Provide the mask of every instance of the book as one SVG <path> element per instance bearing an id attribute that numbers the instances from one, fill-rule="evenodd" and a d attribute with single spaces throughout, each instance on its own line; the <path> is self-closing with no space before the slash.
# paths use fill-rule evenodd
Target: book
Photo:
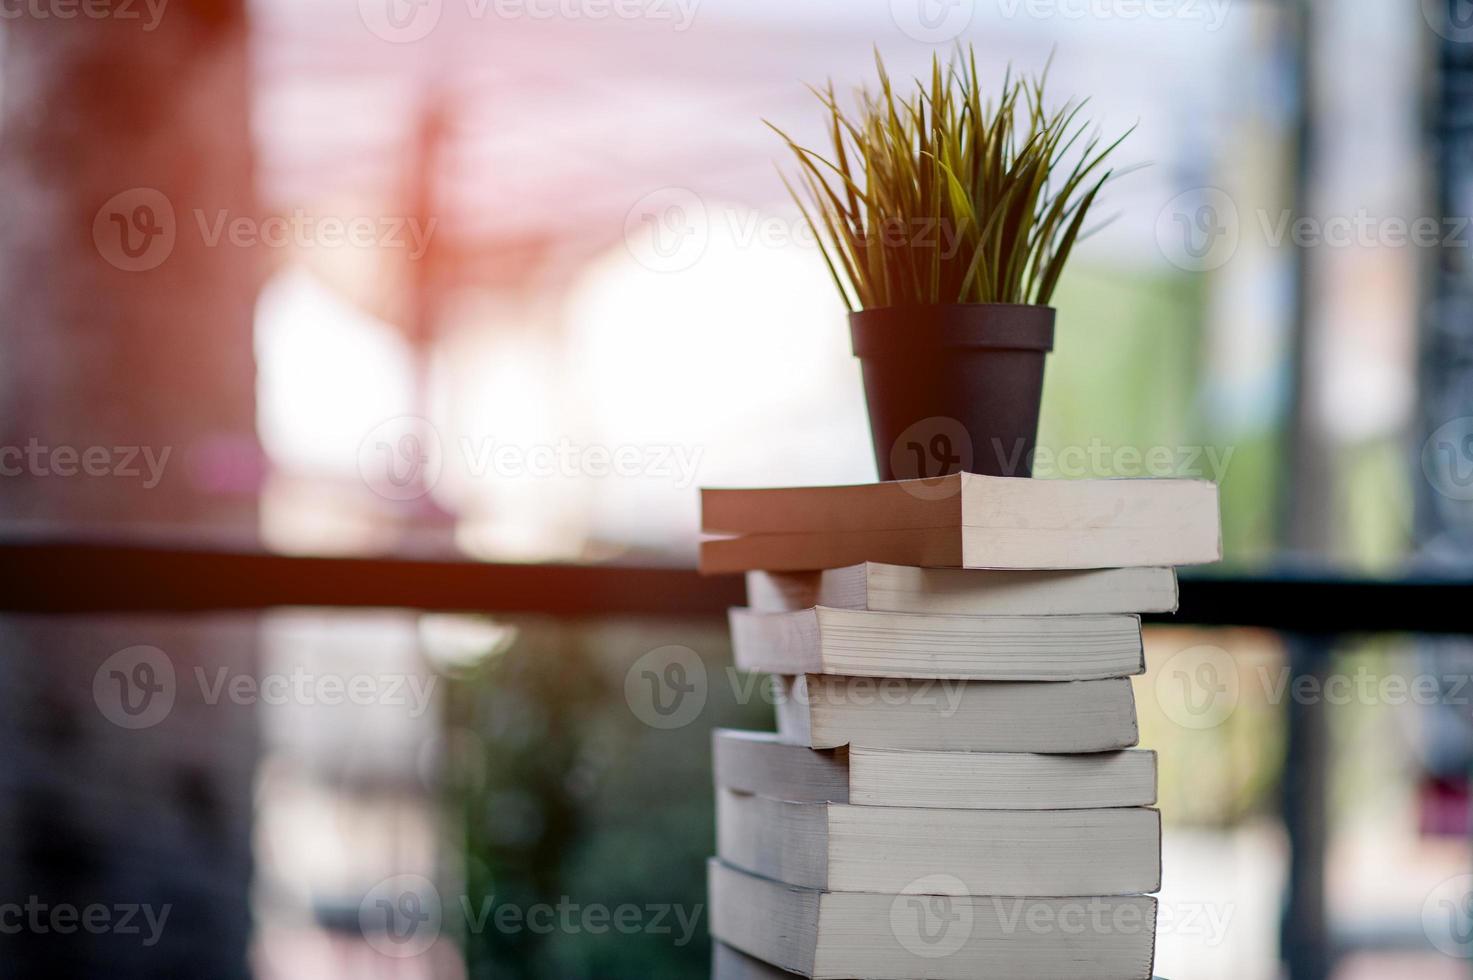
<path id="1" fill-rule="evenodd" d="M 1139 617 L 1133 615 L 991 616 L 879 612 L 818 607 L 794 612 L 760 613 L 738 608 L 729 614 L 735 664 L 740 669 L 782 674 L 818 673 L 856 676 L 1060 681 L 1121 677 L 1145 672 Z"/>
<path id="2" fill-rule="evenodd" d="M 712 959 L 711 980 L 792 980 L 795 974 L 756 958 L 718 940 L 712 942 Z M 845 980 L 858 980 L 871 974 L 852 972 L 844 974 Z"/>
<path id="3" fill-rule="evenodd" d="M 1048 615 L 1175 612 L 1178 592 L 1174 569 L 1161 567 L 1118 568 L 1114 569 L 1001 571 L 982 569 L 923 568 L 870 562 L 824 571 L 783 572 L 748 571 L 746 578 L 747 606 L 755 612 L 793 612 L 817 606 L 881 612 L 980 615 Z"/>
<path id="4" fill-rule="evenodd" d="M 1015 569 L 1076 569 L 1187 565 L 1216 561 L 1221 555 L 1216 485 L 1196 480 L 1037 480 L 962 473 L 923 481 L 903 481 L 849 486 L 754 489 L 706 489 L 702 491 L 703 531 L 741 536 L 703 541 L 699 563 L 702 573 L 828 569 L 870 562 L 938 568 Z"/>
<path id="5" fill-rule="evenodd" d="M 718 856 L 728 865 L 785 883 L 827 891 L 900 892 L 919 879 L 937 875 L 941 893 L 959 895 L 1049 896 L 1142 894 L 1160 889 L 1160 812 L 1147 807 L 1033 811 L 871 806 L 783 801 L 727 789 L 717 789 Z"/>
<path id="6" fill-rule="evenodd" d="M 828 979 L 886 977 L 902 980 L 973 980 L 984 977 L 1046 977 L 1058 980 L 1148 980 L 1152 975 L 1156 927 L 1156 899 L 1147 896 L 1048 898 L 932 895 L 922 891 L 888 894 L 827 892 L 797 887 L 751 875 L 713 860 L 708 865 L 709 928 L 714 939 L 753 958 L 803 976 Z M 767 974 L 739 961 L 731 968 L 743 971 L 719 976 L 766 978 Z"/>
<path id="7" fill-rule="evenodd" d="M 1167 531 L 1178 528 L 1194 532 L 1217 527 L 1217 487 L 1210 481 L 1191 479 L 1119 479 L 1051 480 L 983 475 L 963 472 L 934 478 L 851 485 L 774 488 L 702 488 L 702 530 L 709 533 L 748 534 L 972 526 L 1004 529 L 1049 528 L 1081 537 L 1107 528 Z"/>
<path id="8" fill-rule="evenodd" d="M 720 941 L 712 941 L 711 980 L 792 980 L 794 974 L 742 952 Z"/>
<path id="9" fill-rule="evenodd" d="M 713 732 L 714 778 L 717 786 L 780 800 L 814 803 L 829 802 L 871 806 L 1041 810 L 1149 806 L 1156 802 L 1157 769 L 1155 752 L 1140 749 L 1076 755 L 907 750 L 855 746 L 822 751 L 782 742 L 776 734 L 718 729 Z"/>
<path id="10" fill-rule="evenodd" d="M 821 749 L 860 745 L 884 748 L 1005 752 L 1072 753 L 1110 751 L 1134 746 L 1139 738 L 1132 683 L 1124 678 L 1069 682 L 995 682 L 940 679 L 908 679 L 802 675 L 781 679 L 776 705 L 779 736 L 783 741 Z"/>
<path id="11" fill-rule="evenodd" d="M 1187 538 L 1164 534 L 1147 538 L 1140 533 L 1107 531 L 1084 537 L 1025 530 L 1013 532 L 966 527 L 751 535 L 701 541 L 699 548 L 699 571 L 706 576 L 755 570 L 788 571 L 836 568 L 867 561 L 936 568 L 1057 570 L 1166 565 L 1187 565 L 1218 561 L 1217 552 L 1208 553 Z"/>

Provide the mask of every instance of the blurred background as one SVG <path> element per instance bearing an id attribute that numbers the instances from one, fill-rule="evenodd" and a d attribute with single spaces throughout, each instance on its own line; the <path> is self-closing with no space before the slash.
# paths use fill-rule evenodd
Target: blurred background
<path id="1" fill-rule="evenodd" d="M 1473 127 L 1473 15 L 1461 0 L 431 0 L 19 0 L 0 6 L 0 521 L 12 594 L 0 607 L 0 961 L 21 976 L 691 978 L 707 969 L 704 858 L 713 848 L 709 729 L 772 726 L 767 688 L 731 671 L 720 606 L 740 602 L 740 584 L 694 577 L 698 486 L 858 482 L 874 478 L 859 377 L 837 295 L 773 168 L 785 153 L 763 118 L 816 145 L 824 117 L 805 84 L 833 79 L 841 94 L 873 76 L 873 48 L 901 78 L 971 42 L 986 77 L 1051 65 L 1054 98 L 1085 97 L 1106 134 L 1137 126 L 1115 159 L 1139 167 L 1110 185 L 1062 283 L 1035 476 L 1188 476 L 1221 483 L 1225 564 L 1209 573 L 1260 587 L 1301 576 L 1362 581 L 1386 608 L 1421 609 L 1429 589 L 1473 575 Z M 1457 635 L 1276 633 L 1245 607 L 1241 626 L 1153 626 L 1137 691 L 1145 745 L 1160 752 L 1166 847 L 1157 973 L 1192 978 L 1469 977 L 1473 935 L 1469 784 L 1473 646 Z M 699 694 L 671 717 L 641 678 L 679 660 Z"/>

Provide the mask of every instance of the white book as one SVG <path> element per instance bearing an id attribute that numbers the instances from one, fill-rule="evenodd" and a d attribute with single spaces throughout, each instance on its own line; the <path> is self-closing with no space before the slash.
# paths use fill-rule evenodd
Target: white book
<path id="1" fill-rule="evenodd" d="M 980 569 L 926 568 L 868 562 L 825 571 L 785 572 L 748 571 L 746 578 L 748 608 L 758 612 L 793 612 L 817 606 L 883 612 L 1013 616 L 1128 613 L 1163 613 L 1176 611 L 1178 600 L 1177 576 L 1172 568 L 1156 567 L 1067 570 L 1004 571 Z"/>
<path id="2" fill-rule="evenodd" d="M 749 955 L 721 941 L 713 941 L 711 980 L 791 980 L 796 974 Z M 925 935 L 939 943 L 945 941 L 945 931 L 932 931 Z M 918 919 L 918 924 L 929 918 L 925 910 L 902 906 L 902 911 L 922 912 L 922 917 Z M 858 980 L 862 977 L 872 976 L 870 972 L 859 973 L 844 974 L 845 980 Z M 927 949 L 926 940 L 920 938 L 921 933 L 917 928 L 916 935 L 922 950 Z M 906 896 L 901 902 L 911 901 L 910 896 Z M 1037 900 L 1016 900 L 1022 902 L 1029 902 Z"/>
<path id="3" fill-rule="evenodd" d="M 1100 752 L 1132 747 L 1139 741 L 1133 689 L 1128 678 L 1070 682 L 994 682 L 941 679 L 928 680 L 814 675 L 781 678 L 776 711 L 781 740 L 823 750 L 845 745 L 906 749 L 1055 753 Z"/>
<path id="4" fill-rule="evenodd" d="M 702 572 L 781 571 L 837 568 L 869 561 L 925 567 L 1000 569 L 1074 569 L 1186 565 L 1217 561 L 1221 555 L 1217 486 L 1195 480 L 1043 480 L 986 476 L 964 473 L 928 480 L 846 486 L 749 489 L 707 489 L 702 491 L 703 531 L 740 536 L 702 542 L 700 565 Z"/>
<path id="5" fill-rule="evenodd" d="M 785 743 L 774 733 L 718 729 L 713 732 L 713 776 L 718 787 L 794 802 L 829 802 L 873 806 L 1035 810 L 1151 806 L 1157 799 L 1156 753 L 1141 749 L 1087 754 L 1056 754 L 908 750 L 854 746 L 822 751 Z"/>
<path id="6" fill-rule="evenodd" d="M 919 890 L 891 894 L 826 892 L 795 887 L 742 872 L 714 860 L 708 865 L 709 927 L 714 939 L 755 959 L 807 977 L 835 980 L 884 977 L 900 980 L 970 980 L 1034 978 L 1057 980 L 1148 980 L 1152 975 L 1156 928 L 1156 900 L 1148 896 L 1115 897 L 1023 898 L 936 895 Z M 742 980 L 771 980 L 756 964 L 723 961 L 717 976 Z"/>
<path id="7" fill-rule="evenodd" d="M 1145 672 L 1139 617 L 1132 615 L 992 616 L 876 612 L 818 607 L 795 612 L 761 613 L 739 608 L 729 612 L 735 666 L 745 670 L 792 675 L 803 673 L 848 675 L 852 676 L 1060 681 L 1121 677 Z"/>
<path id="8" fill-rule="evenodd" d="M 790 802 L 724 789 L 717 789 L 718 857 L 733 867 L 790 884 L 827 891 L 900 892 L 918 879 L 934 877 L 945 894 L 1029 896 L 1115 895 L 1150 893 L 1160 888 L 1160 814 L 1146 807 L 1035 811 L 859 806 L 847 804 Z"/>
<path id="9" fill-rule="evenodd" d="M 744 953 L 720 941 L 712 941 L 711 980 L 790 980 L 795 974 Z"/>

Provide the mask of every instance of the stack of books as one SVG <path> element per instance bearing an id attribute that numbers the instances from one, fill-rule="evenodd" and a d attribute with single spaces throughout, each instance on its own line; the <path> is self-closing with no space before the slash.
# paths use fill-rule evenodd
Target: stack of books
<path id="1" fill-rule="evenodd" d="M 1010 977 L 1151 978 L 1161 859 L 1155 754 L 1140 748 L 1131 676 L 1145 671 L 1139 614 L 1176 609 L 1175 566 L 1215 561 L 1221 555 L 1216 486 L 1192 480 L 1047 481 L 959 474 L 935 479 L 856 486 L 702 491 L 703 530 L 726 537 L 702 543 L 703 572 L 746 572 L 749 605 L 730 616 L 736 666 L 778 676 L 776 734 L 720 730 L 713 735 L 719 848 L 708 869 L 715 977 L 948 978 Z"/>

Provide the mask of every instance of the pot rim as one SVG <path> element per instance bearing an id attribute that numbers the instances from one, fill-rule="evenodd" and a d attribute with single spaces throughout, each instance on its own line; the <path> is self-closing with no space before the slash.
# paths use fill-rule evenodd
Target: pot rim
<path id="1" fill-rule="evenodd" d="M 1056 309 L 1046 305 L 997 303 L 959 303 L 881 307 L 850 312 L 849 321 L 854 354 L 861 358 L 877 355 L 900 355 L 928 350 L 957 349 L 986 349 L 1048 352 L 1052 350 Z"/>

